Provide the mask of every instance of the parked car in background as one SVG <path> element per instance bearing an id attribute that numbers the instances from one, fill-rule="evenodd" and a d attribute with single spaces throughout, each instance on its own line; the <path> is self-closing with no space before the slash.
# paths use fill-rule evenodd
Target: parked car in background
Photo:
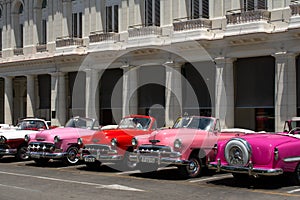
<path id="1" fill-rule="evenodd" d="M 219 171 L 231 172 L 237 180 L 247 180 L 248 177 L 271 176 L 276 176 L 284 173 L 289 175 L 293 184 L 300 184 L 300 127 L 295 126 L 300 124 L 296 118 L 285 122 L 284 132 L 278 133 L 266 133 L 262 134 L 248 135 L 238 138 L 233 138 L 228 141 L 219 142 L 217 145 L 218 152 L 216 157 L 216 161 L 209 163 L 209 168 Z"/>
<path id="2" fill-rule="evenodd" d="M 158 167 L 172 165 L 177 166 L 181 174 L 186 177 L 194 177 L 199 176 L 202 172 L 204 167 L 206 167 L 208 162 L 215 159 L 214 145 L 219 141 L 246 134 L 246 132 L 253 132 L 248 130 L 236 130 L 234 129 L 221 132 L 220 124 L 218 119 L 212 117 L 194 116 L 185 116 L 179 118 L 171 129 L 166 129 L 154 131 L 149 135 L 133 137 L 132 144 L 135 148 L 134 152 L 129 156 L 130 161 L 137 163 L 137 167 L 143 172 L 156 171 Z"/>
<path id="3" fill-rule="evenodd" d="M 42 131 L 33 136 L 27 136 L 27 141 L 29 141 L 27 155 L 31 158 L 38 164 L 43 164 L 47 163 L 51 159 L 58 159 L 62 160 L 66 164 L 77 164 L 79 160 L 78 156 L 78 152 L 80 147 L 78 144 L 78 138 L 85 136 L 91 136 L 99 127 L 98 121 L 94 119 L 78 117 L 74 117 L 69 120 L 64 127 L 60 127 L 55 129 Z"/>
<path id="4" fill-rule="evenodd" d="M 49 129 L 48 123 L 45 120 L 36 118 L 26 118 L 19 121 L 17 126 L 3 125 L 0 130 L 0 158 L 1 158 L 6 155 L 13 155 L 15 156 L 17 160 L 27 160 L 28 156 L 26 155 L 27 147 L 28 143 L 25 140 L 25 135 L 33 135 L 37 133 L 39 131 Z"/>
<path id="5" fill-rule="evenodd" d="M 92 168 L 96 168 L 100 166 L 105 161 L 113 162 L 117 165 L 114 165 L 117 169 L 122 170 L 131 169 L 135 167 L 135 163 L 129 162 L 128 157 L 129 153 L 133 151 L 133 147 L 131 143 L 133 137 L 140 135 L 149 134 L 157 128 L 156 119 L 150 116 L 138 115 L 130 115 L 123 118 L 116 129 L 105 129 L 98 131 L 91 137 L 82 137 L 81 142 L 85 144 L 81 151 L 81 159 L 86 162 L 87 167 Z"/>

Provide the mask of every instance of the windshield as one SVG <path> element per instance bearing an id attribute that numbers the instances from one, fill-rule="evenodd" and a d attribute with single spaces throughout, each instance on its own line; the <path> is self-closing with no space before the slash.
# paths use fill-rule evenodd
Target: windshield
<path id="1" fill-rule="evenodd" d="M 148 129 L 150 125 L 151 120 L 148 118 L 140 118 L 137 117 L 133 118 L 123 118 L 120 123 L 119 126 L 120 129 Z"/>
<path id="2" fill-rule="evenodd" d="M 81 128 L 84 129 L 94 129 L 96 125 L 94 120 L 93 119 L 85 118 L 81 118 L 75 117 L 77 118 L 72 118 L 66 123 L 65 127 Z"/>
<path id="3" fill-rule="evenodd" d="M 291 121 L 291 129 L 298 127 L 300 127 L 300 121 Z"/>
<path id="4" fill-rule="evenodd" d="M 201 117 L 182 117 L 177 120 L 174 125 L 173 128 L 187 128 L 196 129 L 207 130 L 207 131 L 211 130 L 213 123 L 213 119 Z"/>
<path id="5" fill-rule="evenodd" d="M 33 130 L 46 129 L 46 126 L 44 122 L 35 120 L 24 120 L 23 122 L 22 120 L 18 126 L 18 129 L 21 130 Z"/>

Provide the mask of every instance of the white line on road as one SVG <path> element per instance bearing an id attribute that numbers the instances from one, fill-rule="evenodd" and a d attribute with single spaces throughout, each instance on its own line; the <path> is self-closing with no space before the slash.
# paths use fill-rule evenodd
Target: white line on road
<path id="1" fill-rule="evenodd" d="M 231 173 L 230 175 L 226 174 L 228 175 L 218 176 L 207 178 L 200 179 L 188 181 L 192 183 L 198 182 L 209 181 L 211 181 L 225 178 L 231 178 L 232 177 Z"/>
<path id="2" fill-rule="evenodd" d="M 0 171 L 0 174 L 12 175 L 15 176 L 26 177 L 39 179 L 46 180 L 61 182 L 70 183 L 79 184 L 84 185 L 95 186 L 98 188 L 102 188 L 115 190 L 119 190 L 136 191 L 142 192 L 145 190 L 135 189 L 137 188 L 132 188 L 125 186 L 115 184 L 109 185 L 105 185 L 93 183 L 85 182 L 76 181 L 60 179 L 47 177 L 40 176 L 36 176 L 23 174 L 12 173 L 8 172 Z"/>
<path id="3" fill-rule="evenodd" d="M 132 171 L 127 171 L 115 173 L 119 175 L 126 174 L 140 173 L 140 170 L 136 170 Z"/>
<path id="4" fill-rule="evenodd" d="M 292 194 L 293 193 L 300 192 L 300 189 L 296 189 L 294 190 L 289 191 L 286 193 Z"/>
<path id="5" fill-rule="evenodd" d="M 3 187 L 16 189 L 28 191 L 35 192 L 42 192 L 38 190 L 34 190 L 26 188 L 14 186 L 0 184 L 0 187 Z"/>

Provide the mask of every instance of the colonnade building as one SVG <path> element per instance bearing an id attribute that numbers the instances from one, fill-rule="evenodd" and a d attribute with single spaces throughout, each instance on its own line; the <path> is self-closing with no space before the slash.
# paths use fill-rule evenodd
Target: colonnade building
<path id="1" fill-rule="evenodd" d="M 0 0 L 0 123 L 15 124 L 20 117 L 40 117 L 51 121 L 53 125 L 63 125 L 71 116 L 96 117 L 102 125 L 118 123 L 122 116 L 130 114 L 142 114 L 151 115 L 157 118 L 159 126 L 171 126 L 177 117 L 188 114 L 219 117 L 222 128 L 240 127 L 261 131 L 281 131 L 285 120 L 300 114 L 300 2 L 288 0 L 233 0 L 229 1 L 211 0 Z"/>

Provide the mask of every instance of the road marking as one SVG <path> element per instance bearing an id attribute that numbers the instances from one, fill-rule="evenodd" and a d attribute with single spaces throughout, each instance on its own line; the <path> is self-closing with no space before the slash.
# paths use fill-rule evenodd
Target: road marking
<path id="1" fill-rule="evenodd" d="M 132 171 L 126 171 L 117 173 L 115 173 L 119 175 L 128 174 L 141 173 L 140 170 L 136 170 Z"/>
<path id="2" fill-rule="evenodd" d="M 0 184 L 0 187 L 3 187 L 16 189 L 28 191 L 35 192 L 42 192 L 38 190 L 34 190 L 26 188 L 14 186 Z"/>
<path id="3" fill-rule="evenodd" d="M 292 194 L 298 192 L 300 192 L 300 187 L 299 189 L 295 189 L 287 192 L 288 194 Z"/>
<path id="4" fill-rule="evenodd" d="M 210 181 L 226 178 L 230 178 L 233 176 L 231 174 L 227 175 L 229 174 L 221 176 L 217 176 L 208 178 L 199 179 L 195 180 L 190 180 L 189 182 L 193 183 L 206 181 Z"/>
<path id="5" fill-rule="evenodd" d="M 38 176 L 29 175 L 25 174 L 12 173 L 8 172 L 0 171 L 0 174 L 3 174 L 16 176 L 33 178 L 45 180 L 61 182 L 79 184 L 84 185 L 95 186 L 98 188 L 110 189 L 115 190 L 135 191 L 143 192 L 145 190 L 135 189 L 137 188 L 132 188 L 125 186 L 115 184 L 111 185 L 105 185 L 94 183 L 84 182 L 69 180 L 60 179 L 48 177 Z"/>
<path id="6" fill-rule="evenodd" d="M 75 168 L 84 167 L 87 165 L 83 164 L 81 165 L 74 165 L 62 167 L 57 167 L 56 169 L 60 170 L 61 169 L 70 169 Z"/>

